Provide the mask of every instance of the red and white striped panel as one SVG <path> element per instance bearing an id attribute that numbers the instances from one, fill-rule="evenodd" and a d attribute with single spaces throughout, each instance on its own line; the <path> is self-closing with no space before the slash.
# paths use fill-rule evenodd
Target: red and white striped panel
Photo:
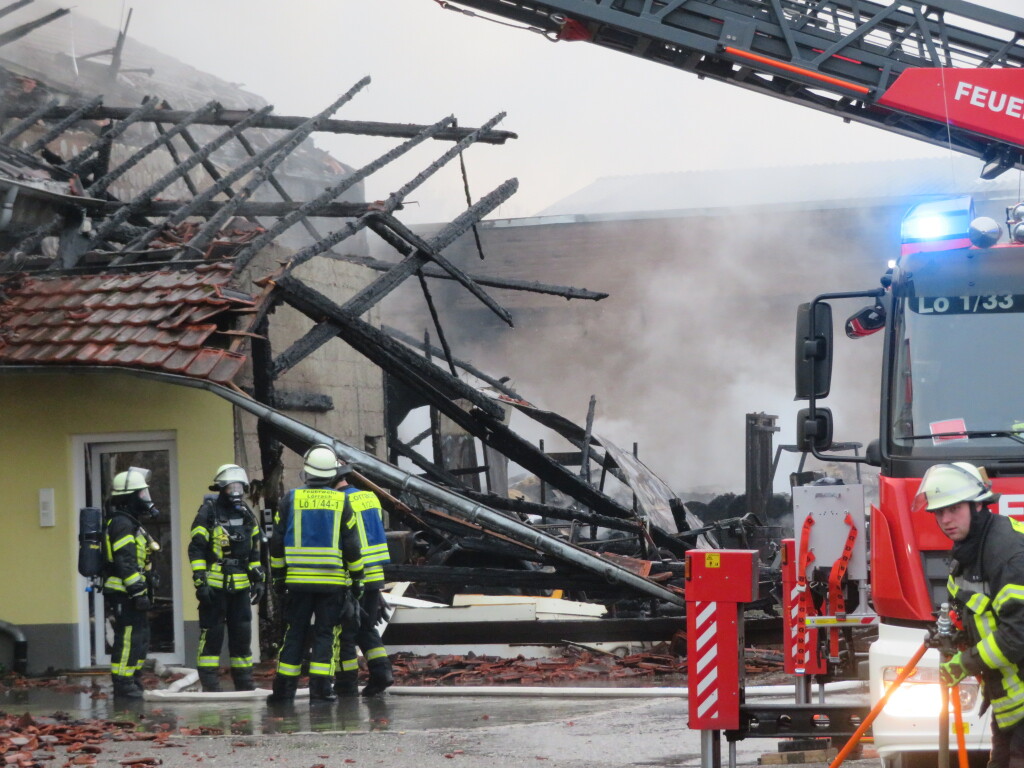
<path id="1" fill-rule="evenodd" d="M 696 658 L 690 669 L 695 670 L 697 678 L 695 689 L 697 697 L 695 701 L 691 700 L 690 706 L 695 708 L 698 719 L 719 718 L 719 685 L 718 687 L 719 630 L 717 618 L 717 603 L 704 601 L 694 603 L 696 610 Z"/>

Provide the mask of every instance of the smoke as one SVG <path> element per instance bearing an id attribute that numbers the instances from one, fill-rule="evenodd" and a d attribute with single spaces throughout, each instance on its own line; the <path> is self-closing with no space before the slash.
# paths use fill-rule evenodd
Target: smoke
<path id="1" fill-rule="evenodd" d="M 638 442 L 639 456 L 684 499 L 693 494 L 743 492 L 745 485 L 745 413 L 762 412 L 778 416 L 775 446 L 795 444 L 796 412 L 804 403 L 794 401 L 794 335 L 797 306 L 823 293 L 876 289 L 889 261 L 899 253 L 899 220 L 913 200 L 902 198 L 876 202 L 747 206 L 740 212 L 726 208 L 652 217 L 624 215 L 581 221 L 535 219 L 483 228 L 484 262 L 465 238 L 445 255 L 470 271 L 586 288 L 611 294 L 601 302 L 577 301 L 490 289 L 491 295 L 514 314 L 516 329 L 506 328 L 459 286 L 434 287 L 445 330 L 456 354 L 495 375 L 511 375 L 521 396 L 583 424 L 591 394 L 598 398 L 594 431 L 629 449 Z M 833 409 L 836 442 L 860 443 L 859 454 L 878 433 L 882 337 L 848 340 L 842 330 L 844 319 L 873 300 L 866 298 L 833 302 L 836 348 L 832 393 L 820 404 Z M 419 335 L 428 327 L 420 298 L 406 292 L 400 302 L 385 309 L 385 319 Z M 775 489 L 784 490 L 800 456 L 787 452 L 780 462 Z"/>

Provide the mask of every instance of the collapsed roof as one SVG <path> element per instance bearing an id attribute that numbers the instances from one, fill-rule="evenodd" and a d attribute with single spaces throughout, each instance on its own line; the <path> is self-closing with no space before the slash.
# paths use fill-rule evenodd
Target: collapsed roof
<path id="1" fill-rule="evenodd" d="M 370 82 L 365 77 L 315 116 L 277 116 L 269 106 L 226 107 L 215 99 L 179 111 L 164 97 L 146 96 L 139 105 L 108 104 L 106 94 L 56 86 L 3 60 L 3 45 L 38 28 L 29 22 L 0 33 L 0 371 L 28 366 L 81 370 L 125 369 L 211 389 L 258 417 L 263 476 L 279 477 L 282 446 L 301 452 L 313 441 L 329 440 L 377 486 L 394 518 L 421 535 L 408 563 L 393 566 L 388 576 L 418 581 L 568 588 L 613 599 L 624 596 L 681 604 L 683 552 L 714 543 L 657 478 L 629 453 L 593 434 L 593 399 L 585 428 L 535 407 L 506 384 L 453 356 L 428 288 L 430 279 L 454 280 L 510 327 L 513 318 L 485 288 L 532 291 L 572 299 L 599 300 L 606 295 L 578 288 L 470 275 L 446 260 L 442 252 L 516 191 L 513 178 L 481 197 L 428 240 L 400 221 L 407 195 L 478 142 L 502 144 L 516 135 L 496 129 L 501 113 L 478 128 L 459 127 L 450 115 L 428 126 L 352 121 L 332 117 Z M 277 412 L 289 400 L 281 382 L 300 361 L 339 338 L 384 370 L 390 397 L 387 463 Z M 420 284 L 440 348 L 368 322 L 363 316 L 402 282 L 414 276 Z M 449 146 L 384 200 L 367 204 L 351 198 L 359 183 L 429 139 Z M 395 145 L 361 168 L 347 168 L 310 148 L 315 131 L 388 137 Z M 353 295 L 328 295 L 304 281 L 300 267 L 315 258 L 347 261 L 381 273 Z M 309 199 L 296 199 L 278 177 L 281 168 L 299 152 L 331 181 Z M 557 432 L 578 450 L 550 455 L 509 428 L 510 407 Z M 287 304 L 313 321 L 311 329 L 283 350 L 271 349 L 269 330 L 275 307 Z M 487 447 L 485 466 L 455 462 L 443 443 L 441 417 Z M 382 261 L 341 253 L 336 247 L 363 230 L 374 233 L 395 250 L 397 261 Z M 430 454 L 399 438 L 398 426 L 408 413 L 425 405 L 431 413 Z M 512 462 L 540 479 L 540 499 L 511 498 L 498 470 Z M 264 275 L 249 274 L 256 256 L 301 226 L 301 244 Z M 479 556 L 471 573 L 452 574 L 451 566 L 467 551 Z M 252 370 L 251 397 L 239 394 L 236 378 L 247 362 Z M 607 477 L 617 478 L 633 499 L 613 498 L 604 488 Z M 116 84 L 123 57 L 115 46 L 106 82 Z M 273 508 L 278 490 L 267 484 L 262 501 Z M 422 478 L 397 468 L 403 458 L 417 467 Z M 560 504 L 546 499 L 545 488 L 563 494 Z"/>

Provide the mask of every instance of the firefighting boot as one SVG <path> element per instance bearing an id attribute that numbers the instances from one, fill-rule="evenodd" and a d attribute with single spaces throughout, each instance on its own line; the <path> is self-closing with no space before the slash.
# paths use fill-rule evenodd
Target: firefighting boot
<path id="1" fill-rule="evenodd" d="M 309 699 L 311 704 L 333 702 L 337 700 L 337 697 L 332 690 L 332 680 L 329 676 L 315 675 L 310 675 L 309 680 Z"/>
<path id="2" fill-rule="evenodd" d="M 139 690 L 139 691 L 144 693 L 145 689 L 142 680 L 142 670 L 140 669 L 134 672 L 132 680 L 134 684 Z"/>
<path id="3" fill-rule="evenodd" d="M 341 698 L 354 697 L 359 695 L 358 682 L 358 669 L 337 672 L 335 676 L 333 689 L 335 694 Z"/>
<path id="4" fill-rule="evenodd" d="M 294 701 L 299 680 L 298 677 L 286 676 L 279 673 L 274 678 L 271 694 L 266 698 L 267 704 L 281 704 L 290 703 Z"/>
<path id="5" fill-rule="evenodd" d="M 142 691 L 136 684 L 132 676 L 112 675 L 113 689 L 113 694 L 116 699 L 141 699 L 143 695 Z"/>
<path id="6" fill-rule="evenodd" d="M 368 663 L 369 675 L 369 680 L 366 686 L 362 689 L 361 695 L 365 697 L 375 696 L 383 692 L 394 683 L 392 667 L 389 659 L 386 656 L 381 658 L 372 660 Z"/>
<path id="7" fill-rule="evenodd" d="M 252 669 L 247 667 L 245 668 L 231 668 L 231 674 L 235 691 L 250 691 L 255 690 L 255 685 L 252 674 Z"/>
<path id="8" fill-rule="evenodd" d="M 219 670 L 215 668 L 203 668 L 198 671 L 199 677 L 203 692 L 221 692 L 219 676 Z"/>

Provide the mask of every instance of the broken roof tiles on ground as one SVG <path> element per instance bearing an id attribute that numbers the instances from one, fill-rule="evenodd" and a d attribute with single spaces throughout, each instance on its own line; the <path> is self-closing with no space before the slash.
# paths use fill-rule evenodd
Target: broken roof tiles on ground
<path id="1" fill-rule="evenodd" d="M 231 381 L 243 365 L 246 356 L 228 349 L 228 339 L 220 333 L 231 314 L 254 307 L 253 297 L 230 287 L 231 266 L 213 263 L 190 270 L 80 276 L 12 277 L 0 283 L 3 299 L 0 309 L 0 364 L 38 364 L 136 366 L 225 383 Z"/>

